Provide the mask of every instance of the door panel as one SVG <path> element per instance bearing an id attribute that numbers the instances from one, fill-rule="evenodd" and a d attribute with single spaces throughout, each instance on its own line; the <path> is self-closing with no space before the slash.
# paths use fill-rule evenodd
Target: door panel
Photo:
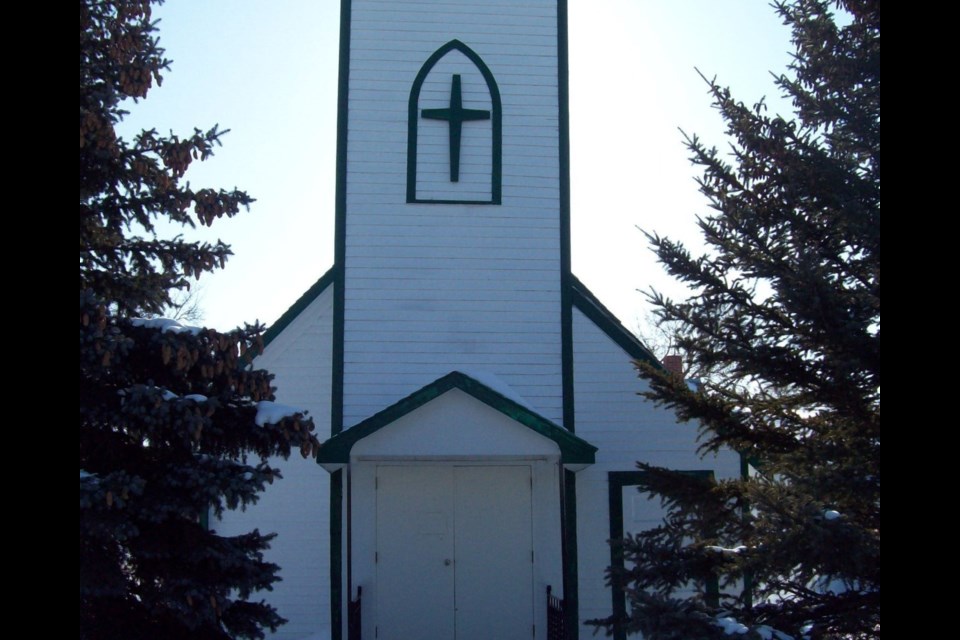
<path id="1" fill-rule="evenodd" d="M 465 466 L 455 468 L 455 600 L 456 636 L 458 640 L 505 639 L 529 639 L 532 634 L 532 561 L 530 468 L 525 466 Z"/>
<path id="2" fill-rule="evenodd" d="M 448 467 L 382 466 L 377 469 L 377 570 L 378 638 L 408 640 L 412 638 L 441 639 L 454 637 L 453 603 L 454 593 L 453 549 L 452 469 Z"/>

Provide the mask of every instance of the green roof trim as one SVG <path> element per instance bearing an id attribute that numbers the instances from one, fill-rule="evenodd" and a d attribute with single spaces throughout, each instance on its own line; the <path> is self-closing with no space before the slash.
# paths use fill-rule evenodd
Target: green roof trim
<path id="1" fill-rule="evenodd" d="M 646 362 L 662 369 L 663 365 L 637 337 L 627 330 L 615 315 L 601 303 L 597 297 L 574 275 L 570 273 L 570 278 L 574 306 L 590 319 L 609 337 L 636 360 Z"/>
<path id="2" fill-rule="evenodd" d="M 305 292 L 264 332 L 264 346 L 269 344 L 288 326 L 317 298 L 334 282 L 335 267 L 332 267 L 324 274 Z"/>
<path id="3" fill-rule="evenodd" d="M 452 389 L 460 390 L 556 443 L 561 451 L 561 462 L 565 464 L 594 464 L 597 448 L 547 419 L 461 372 L 453 371 L 356 425 L 335 435 L 321 445 L 317 458 L 318 462 L 338 464 L 349 462 L 350 452 L 354 444 Z"/>
<path id="4" fill-rule="evenodd" d="M 648 362 L 662 368 L 662 364 L 639 339 L 626 329 L 615 315 L 604 306 L 599 300 L 572 272 L 569 276 L 569 285 L 571 289 L 573 305 L 582 312 L 633 358 Z M 336 265 L 329 269 L 282 314 L 264 333 L 264 344 L 267 345 L 288 326 L 317 298 L 331 285 L 336 281 L 337 269 Z"/>
<path id="5" fill-rule="evenodd" d="M 344 317 L 344 294 L 347 164 L 349 78 L 351 48 L 352 0 L 342 0 L 340 7 L 339 54 L 337 114 L 334 250 L 334 266 L 310 289 L 315 290 L 312 297 L 309 290 L 299 301 L 312 300 L 330 285 L 334 283 L 332 359 L 330 410 L 330 428 L 333 433 L 339 432 L 342 421 Z M 349 547 L 345 548 L 344 536 L 349 533 L 343 522 L 344 473 L 337 471 L 330 476 L 330 539 L 329 560 L 331 640 L 343 640 L 344 634 L 343 569 L 347 566 L 347 601 L 352 589 L 349 558 Z M 279 333 L 284 327 L 279 325 L 288 317 L 285 313 L 277 323 Z M 305 302 L 301 308 L 296 303 L 291 309 L 303 310 L 310 302 Z"/>
<path id="6" fill-rule="evenodd" d="M 557 0 L 557 85 L 558 89 L 560 196 L 559 218 L 560 226 L 561 345 L 561 362 L 563 405 L 563 426 L 572 433 L 576 431 L 575 388 L 573 342 L 573 278 L 571 269 L 570 186 L 570 153 L 568 11 L 567 0 Z M 561 548 L 563 563 L 562 576 L 566 640 L 580 640 L 577 520 L 576 474 L 566 468 L 562 472 L 562 525 Z"/>

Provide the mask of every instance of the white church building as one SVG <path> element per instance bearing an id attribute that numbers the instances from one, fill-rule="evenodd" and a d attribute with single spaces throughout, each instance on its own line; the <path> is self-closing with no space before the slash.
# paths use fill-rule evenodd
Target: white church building
<path id="1" fill-rule="evenodd" d="M 376 638 L 382 640 L 578 638 L 593 635 L 583 621 L 624 611 L 624 597 L 605 586 L 605 568 L 620 561 L 607 541 L 658 524 L 660 505 L 638 492 L 637 460 L 721 478 L 740 474 L 740 459 L 732 453 L 702 460 L 696 453 L 696 428 L 637 394 L 645 388 L 632 363 L 654 357 L 571 273 L 566 0 L 342 0 L 334 265 L 268 330 L 265 351 L 256 364 L 275 373 L 279 401 L 309 410 L 324 441 L 317 464 L 297 458 L 277 462 L 285 478 L 270 487 L 256 506 L 211 524 L 224 535 L 258 529 L 278 532 L 267 558 L 281 566 L 282 580 L 265 596 L 289 621 L 275 637 Z"/>

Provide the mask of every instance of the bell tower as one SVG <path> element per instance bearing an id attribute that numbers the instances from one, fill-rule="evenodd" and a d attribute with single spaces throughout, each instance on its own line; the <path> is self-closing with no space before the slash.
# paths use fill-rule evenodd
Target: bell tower
<path id="1" fill-rule="evenodd" d="M 338 150 L 336 328 L 340 353 L 335 356 L 333 430 L 347 429 L 452 370 L 482 371 L 497 375 L 548 419 L 564 425 L 564 307 L 564 279 L 569 271 L 565 96 L 566 90 L 564 6 L 555 0 L 502 3 L 478 1 L 397 3 L 374 0 L 349 0 L 344 7 Z"/>

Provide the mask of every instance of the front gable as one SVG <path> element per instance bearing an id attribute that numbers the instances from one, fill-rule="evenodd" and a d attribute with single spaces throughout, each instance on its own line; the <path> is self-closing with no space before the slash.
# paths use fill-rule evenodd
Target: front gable
<path id="1" fill-rule="evenodd" d="M 466 374 L 454 371 L 347 430 L 340 433 L 323 443 L 318 454 L 318 463 L 333 467 L 349 463 L 352 456 L 371 454 L 390 456 L 475 456 L 541 455 L 558 456 L 564 465 L 586 465 L 594 462 L 596 448 L 517 401 Z M 402 438 L 393 437 L 398 430 L 404 433 Z"/>
<path id="2" fill-rule="evenodd" d="M 557 443 L 531 429 L 520 428 L 514 419 L 455 387 L 357 442 L 351 451 L 351 458 L 357 460 L 374 457 L 378 459 L 415 458 L 422 461 L 429 459 L 478 459 L 546 458 L 556 460 L 561 456 Z"/>

